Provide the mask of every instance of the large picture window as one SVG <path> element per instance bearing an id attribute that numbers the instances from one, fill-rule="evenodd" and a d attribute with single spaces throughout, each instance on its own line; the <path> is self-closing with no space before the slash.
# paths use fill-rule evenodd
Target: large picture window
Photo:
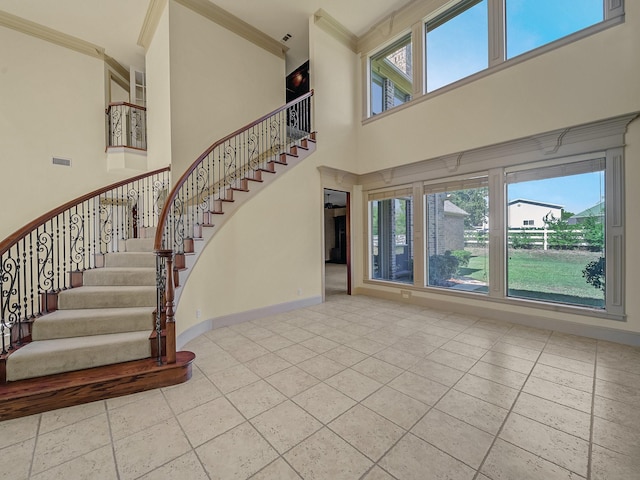
<path id="1" fill-rule="evenodd" d="M 432 193 L 425 194 L 427 271 L 426 280 L 427 286 L 437 287 L 470 292 L 487 293 L 489 274 L 488 249 L 489 245 L 487 230 L 489 218 L 487 178 L 464 185 L 427 187 Z"/>
<path id="2" fill-rule="evenodd" d="M 376 279 L 407 283 L 413 283 L 413 248 L 412 197 L 404 197 L 383 199 L 370 201 L 370 217 L 371 233 L 370 237 L 371 243 L 370 247 L 371 255 L 371 278 Z"/>
<path id="3" fill-rule="evenodd" d="M 509 297 L 522 298 L 600 308 L 605 307 L 605 159 L 599 159 L 552 167 L 515 172 L 507 174 L 507 211 L 508 225 L 507 258 L 507 293 Z"/>

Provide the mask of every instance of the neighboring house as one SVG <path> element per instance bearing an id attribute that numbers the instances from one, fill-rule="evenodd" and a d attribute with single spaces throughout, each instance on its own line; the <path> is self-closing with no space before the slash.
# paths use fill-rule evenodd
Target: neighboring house
<path id="1" fill-rule="evenodd" d="M 508 224 L 509 228 L 532 228 L 543 227 L 545 224 L 544 218 L 548 216 L 552 216 L 557 219 L 561 218 L 563 207 L 564 206 L 550 203 L 524 199 L 516 199 L 508 202 Z"/>
<path id="2" fill-rule="evenodd" d="M 470 215 L 465 211 L 448 200 L 444 200 L 444 238 L 445 250 L 463 250 L 465 245 L 464 238 L 464 224 L 465 218 Z"/>
<path id="3" fill-rule="evenodd" d="M 570 217 L 567 221 L 567 223 L 573 225 L 583 223 L 586 219 L 591 217 L 595 217 L 599 223 L 604 222 L 605 210 L 605 202 L 601 200 L 598 204 Z"/>

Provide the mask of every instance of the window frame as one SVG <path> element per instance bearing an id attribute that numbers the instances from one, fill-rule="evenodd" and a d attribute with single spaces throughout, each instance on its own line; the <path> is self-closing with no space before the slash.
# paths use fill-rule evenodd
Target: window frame
<path id="1" fill-rule="evenodd" d="M 427 93 L 426 76 L 426 25 L 435 18 L 447 15 L 447 12 L 461 9 L 464 3 L 476 3 L 476 0 L 460 0 L 454 3 L 441 0 L 439 8 L 429 7 L 432 11 L 426 15 L 414 13 L 412 17 L 409 13 L 401 20 L 377 27 L 388 29 L 388 35 L 394 35 L 394 41 L 386 42 L 362 53 L 363 78 L 366 83 L 363 89 L 363 125 L 380 118 L 465 85 L 502 70 L 526 61 L 623 23 L 625 19 L 625 0 L 603 0 L 604 20 L 593 25 L 506 60 L 505 29 L 505 0 L 488 0 L 489 59 L 487 68 L 431 91 Z M 411 31 L 413 82 L 413 91 L 410 100 L 403 104 L 374 115 L 371 111 L 371 96 L 370 59 L 402 37 L 406 36 Z M 362 37 L 363 46 L 371 45 L 369 38 Z M 376 26 L 369 31 L 375 32 Z M 416 12 L 422 11 L 416 7 Z"/>

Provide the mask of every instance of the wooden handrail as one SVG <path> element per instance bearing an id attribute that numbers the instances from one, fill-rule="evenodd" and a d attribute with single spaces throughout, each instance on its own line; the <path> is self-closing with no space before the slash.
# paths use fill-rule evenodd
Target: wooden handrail
<path id="1" fill-rule="evenodd" d="M 314 90 L 305 94 L 239 129 L 217 141 L 207 149 L 196 159 L 175 184 L 168 195 L 158 221 L 154 245 L 154 250 L 158 251 L 162 250 L 162 241 L 164 228 L 170 208 L 180 189 L 190 175 L 205 158 L 217 147 L 230 139 L 268 119 L 270 117 L 314 95 Z"/>
<path id="2" fill-rule="evenodd" d="M 169 171 L 169 166 L 149 172 L 100 188 L 81 196 L 53 209 L 30 222 L 0 242 L 0 256 L 4 255 L 12 246 L 34 230 L 63 212 L 84 202 L 92 198 L 114 189 L 121 187 L 130 183 L 150 176 Z"/>
<path id="3" fill-rule="evenodd" d="M 135 108 L 139 110 L 146 111 L 146 107 L 137 105 L 127 102 L 113 102 L 109 104 L 105 111 L 108 115 L 112 107 L 119 106 L 127 106 Z"/>

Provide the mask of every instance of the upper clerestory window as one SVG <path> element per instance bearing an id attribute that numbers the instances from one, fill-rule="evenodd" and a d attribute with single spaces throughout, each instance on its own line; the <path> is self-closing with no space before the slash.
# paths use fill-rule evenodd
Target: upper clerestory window
<path id="1" fill-rule="evenodd" d="M 413 90 L 412 75 L 413 77 L 411 33 L 371 57 L 370 68 L 371 115 L 376 115 L 397 106 L 401 105 L 410 100 Z"/>

